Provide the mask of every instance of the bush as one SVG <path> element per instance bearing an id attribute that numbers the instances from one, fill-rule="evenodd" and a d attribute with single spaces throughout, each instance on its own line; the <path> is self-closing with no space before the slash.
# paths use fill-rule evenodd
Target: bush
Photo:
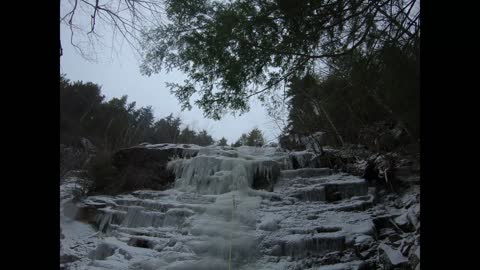
<path id="1" fill-rule="evenodd" d="M 84 151 L 78 147 L 72 146 L 69 147 L 65 145 L 61 144 L 60 147 L 60 179 L 63 179 L 68 172 L 72 170 L 76 170 L 83 169 L 83 166 L 88 157 L 88 152 Z"/>
<path id="2" fill-rule="evenodd" d="M 107 151 L 102 151 L 97 154 L 93 159 L 90 166 L 88 171 L 90 177 L 93 182 L 92 187 L 89 191 L 90 194 L 95 193 L 113 193 L 116 188 L 114 187 L 118 186 L 118 181 L 120 174 L 117 168 L 112 165 L 112 153 Z"/>

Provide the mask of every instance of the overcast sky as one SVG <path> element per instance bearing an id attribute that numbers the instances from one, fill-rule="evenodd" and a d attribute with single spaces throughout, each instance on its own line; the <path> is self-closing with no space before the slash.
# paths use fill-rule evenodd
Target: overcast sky
<path id="1" fill-rule="evenodd" d="M 140 59 L 134 55 L 133 50 L 126 45 L 117 48 L 118 53 L 113 55 L 111 49 L 97 49 L 96 53 L 99 59 L 95 62 L 85 61 L 70 43 L 70 30 L 65 26 L 61 24 L 61 34 L 63 53 L 60 66 L 61 73 L 66 74 L 68 79 L 75 81 L 80 80 L 86 82 L 91 82 L 101 85 L 102 93 L 109 99 L 127 94 L 129 102 L 136 101 L 137 107 L 144 106 L 152 106 L 157 119 L 172 113 L 176 116 L 180 116 L 184 123 L 198 130 L 205 129 L 217 140 L 225 136 L 229 144 L 236 141 L 242 133 L 248 132 L 254 127 L 260 128 L 268 141 L 275 139 L 279 132 L 275 125 L 268 117 L 265 110 L 257 100 L 252 100 L 251 111 L 241 116 L 225 115 L 223 119 L 219 121 L 204 118 L 201 110 L 195 107 L 190 111 L 181 111 L 178 101 L 165 86 L 165 82 L 182 82 L 186 75 L 178 72 L 155 74 L 150 77 L 141 75 L 139 69 Z"/>

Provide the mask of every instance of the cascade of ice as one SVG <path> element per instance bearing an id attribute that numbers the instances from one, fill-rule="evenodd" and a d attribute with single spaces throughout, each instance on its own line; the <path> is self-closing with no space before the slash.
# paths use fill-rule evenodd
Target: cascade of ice
<path id="1" fill-rule="evenodd" d="M 191 147 L 191 155 L 184 153 L 169 162 L 167 167 L 173 171 L 176 177 L 174 188 L 162 191 L 142 190 L 115 196 L 90 196 L 86 202 L 89 206 L 98 206 L 96 224 L 102 235 L 101 242 L 92 254 L 91 267 L 104 270 L 119 269 L 228 269 L 230 258 L 232 269 L 293 269 L 294 260 L 307 260 L 313 256 L 319 257 L 330 252 L 343 251 L 357 234 L 371 234 L 368 217 L 364 214 L 355 212 L 369 204 L 368 189 L 364 181 L 356 178 L 332 174 L 331 170 L 324 168 L 311 168 L 313 153 L 308 151 L 288 152 L 272 147 Z M 182 151 L 182 147 L 173 145 L 166 146 L 177 149 L 175 153 Z M 166 148 L 165 144 L 151 147 Z M 286 264 L 280 268 L 279 260 Z M 264 267 L 265 263 L 273 267 Z M 274 190 L 267 189 L 274 185 Z"/>
<path id="2" fill-rule="evenodd" d="M 253 186 L 255 179 L 262 179 L 268 183 L 272 183 L 278 175 L 281 164 L 274 159 L 280 160 L 284 159 L 286 154 L 278 155 L 278 151 L 274 148 L 262 148 L 242 146 L 235 150 L 227 148 L 204 148 L 199 151 L 197 156 L 189 159 L 179 159 L 173 160 L 168 164 L 168 168 L 172 170 L 177 177 L 175 186 L 178 190 L 192 192 L 196 192 L 202 194 L 220 194 L 236 190 L 244 190 Z"/>

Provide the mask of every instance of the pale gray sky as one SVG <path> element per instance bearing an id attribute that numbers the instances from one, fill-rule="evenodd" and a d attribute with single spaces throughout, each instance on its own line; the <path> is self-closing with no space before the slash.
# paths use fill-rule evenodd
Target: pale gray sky
<path id="1" fill-rule="evenodd" d="M 60 70 L 71 80 L 76 81 L 92 82 L 102 86 L 102 93 L 109 99 L 127 94 L 129 102 L 136 101 L 137 107 L 144 106 L 152 106 L 156 117 L 161 118 L 171 113 L 180 116 L 184 123 L 189 125 L 197 130 L 205 129 L 217 140 L 223 136 L 227 139 L 229 144 L 236 141 L 242 133 L 248 132 L 254 127 L 260 128 L 268 141 L 275 139 L 279 132 L 275 125 L 268 117 L 265 110 L 257 100 L 252 100 L 251 111 L 241 116 L 225 115 L 223 119 L 219 121 L 204 118 L 201 110 L 195 107 L 190 111 L 181 112 L 180 106 L 177 100 L 165 86 L 165 82 L 182 82 L 185 77 L 183 73 L 177 72 L 156 74 L 149 77 L 141 75 L 139 69 L 140 60 L 134 54 L 132 49 L 127 45 L 117 47 L 118 55 L 112 54 L 111 49 L 96 49 L 98 61 L 94 62 L 85 61 L 70 43 L 70 30 L 65 26 L 61 24 L 61 35 L 63 51 Z"/>

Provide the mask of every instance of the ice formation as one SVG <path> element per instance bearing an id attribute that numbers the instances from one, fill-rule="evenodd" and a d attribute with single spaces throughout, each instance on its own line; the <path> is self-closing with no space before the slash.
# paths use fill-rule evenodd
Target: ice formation
<path id="1" fill-rule="evenodd" d="M 180 159 L 174 160 L 169 163 L 169 168 L 174 171 L 177 177 L 175 186 L 178 190 L 203 194 L 221 194 L 232 191 L 241 190 L 245 190 L 257 184 L 254 179 L 261 179 L 267 185 L 273 185 L 280 172 L 280 168 L 281 164 L 278 160 L 285 162 L 286 155 L 274 155 L 278 153 L 276 148 L 262 148 L 243 146 L 237 149 L 212 147 L 204 148 L 199 151 L 197 156 L 189 159 Z"/>
<path id="2" fill-rule="evenodd" d="M 185 155 L 169 162 L 168 167 L 176 176 L 175 188 L 164 191 L 141 190 L 118 196 L 91 196 L 82 203 L 97 208 L 94 227 L 62 216 L 62 226 L 65 236 L 62 253 L 83 258 L 69 264 L 69 269 L 228 269 L 303 269 L 315 266 L 319 269 L 358 269 L 358 260 L 322 268 L 324 263 L 312 261 L 312 256 L 322 256 L 330 252 L 342 251 L 354 244 L 356 238 L 374 235 L 372 220 L 367 213 L 356 211 L 368 208 L 373 199 L 364 181 L 353 176 L 334 174 L 327 168 L 305 168 L 293 170 L 291 154 L 274 147 L 192 147 L 187 151 L 195 151 L 194 155 Z M 307 164 L 299 160 L 312 158 L 312 152 L 296 153 L 299 166 Z M 83 246 L 77 251 L 73 243 Z"/>

